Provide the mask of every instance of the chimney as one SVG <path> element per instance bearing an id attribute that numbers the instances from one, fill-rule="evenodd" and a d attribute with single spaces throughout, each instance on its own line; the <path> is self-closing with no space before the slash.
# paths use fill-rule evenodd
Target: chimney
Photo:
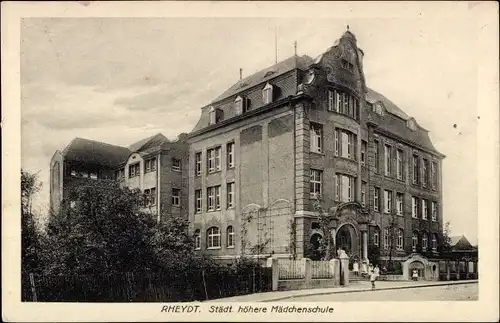
<path id="1" fill-rule="evenodd" d="M 240 80 L 242 80 L 242 68 L 239 69 L 240 75 Z"/>

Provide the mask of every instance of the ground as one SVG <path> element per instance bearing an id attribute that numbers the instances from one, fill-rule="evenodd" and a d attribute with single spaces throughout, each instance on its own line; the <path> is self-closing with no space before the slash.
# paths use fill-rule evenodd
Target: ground
<path id="1" fill-rule="evenodd" d="M 463 284 L 461 285 L 449 285 L 428 287 L 410 288 L 404 289 L 386 290 L 331 294 L 323 295 L 297 296 L 288 301 L 305 301 L 309 302 L 322 301 L 406 301 L 440 301 L 473 300 L 478 300 L 478 284 Z"/>

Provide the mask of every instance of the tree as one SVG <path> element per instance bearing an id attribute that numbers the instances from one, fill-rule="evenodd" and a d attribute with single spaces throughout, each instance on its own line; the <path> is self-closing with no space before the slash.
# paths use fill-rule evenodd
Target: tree
<path id="1" fill-rule="evenodd" d="M 21 241 L 21 247 L 22 251 L 21 258 L 22 270 L 24 274 L 28 274 L 38 271 L 39 267 L 39 257 L 38 253 L 40 248 L 39 233 L 37 229 L 32 211 L 32 201 L 34 196 L 41 189 L 41 184 L 38 179 L 38 175 L 21 170 Z"/>
<path id="2" fill-rule="evenodd" d="M 316 197 L 313 206 L 317 214 L 319 221 L 319 227 L 322 234 L 322 239 L 319 240 L 319 251 L 322 256 L 323 260 L 329 260 L 333 258 L 334 254 L 331 249 L 334 244 L 331 232 L 333 228 L 332 223 L 335 216 L 336 215 L 328 213 L 323 206 L 323 203 L 317 195 Z"/>
<path id="3" fill-rule="evenodd" d="M 442 243 L 442 250 L 445 252 L 449 252 L 451 249 L 451 226 L 449 221 L 447 221 L 444 225 L 444 227 L 442 233 L 440 233 L 440 240 Z"/>

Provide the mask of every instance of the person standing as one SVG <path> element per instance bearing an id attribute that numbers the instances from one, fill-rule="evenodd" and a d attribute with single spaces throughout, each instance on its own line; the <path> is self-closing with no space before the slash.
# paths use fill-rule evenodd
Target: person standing
<path id="1" fill-rule="evenodd" d="M 370 271 L 370 275 L 371 289 L 373 290 L 375 289 L 375 285 L 376 275 L 374 270 L 373 269 Z"/>
<path id="2" fill-rule="evenodd" d="M 418 281 L 418 273 L 417 269 L 413 269 L 412 275 L 412 279 L 415 281 Z"/>
<path id="3" fill-rule="evenodd" d="M 374 272 L 377 278 L 380 274 L 380 270 L 378 266 L 378 265 L 379 264 L 375 265 Z"/>
<path id="4" fill-rule="evenodd" d="M 355 276 L 359 276 L 359 265 L 356 259 L 353 264 L 353 271 Z"/>

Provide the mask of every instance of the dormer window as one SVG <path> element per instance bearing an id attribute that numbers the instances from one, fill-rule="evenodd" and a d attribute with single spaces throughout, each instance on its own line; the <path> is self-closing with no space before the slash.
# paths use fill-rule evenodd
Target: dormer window
<path id="1" fill-rule="evenodd" d="M 372 108 L 374 112 L 381 116 L 383 116 L 384 112 L 384 108 L 378 101 L 377 103 L 372 105 Z"/>
<path id="2" fill-rule="evenodd" d="M 208 113 L 209 115 L 209 125 L 212 125 L 217 123 L 223 120 L 223 111 L 219 109 L 215 109 L 213 108 L 215 107 L 211 106 Z"/>
<path id="3" fill-rule="evenodd" d="M 263 100 L 264 104 L 268 104 L 272 102 L 273 100 L 273 87 L 271 84 L 267 83 L 263 90 Z"/>
<path id="4" fill-rule="evenodd" d="M 354 65 L 352 63 L 345 59 L 342 59 L 342 68 L 343 68 L 351 72 L 355 71 L 354 70 Z"/>
<path id="5" fill-rule="evenodd" d="M 249 110 L 248 99 L 244 97 L 239 96 L 235 99 L 234 103 L 234 107 L 236 112 L 236 115 L 239 115 L 248 111 Z"/>
<path id="6" fill-rule="evenodd" d="M 407 126 L 410 130 L 415 131 L 416 131 L 416 124 L 414 119 L 411 119 L 407 120 Z"/>

